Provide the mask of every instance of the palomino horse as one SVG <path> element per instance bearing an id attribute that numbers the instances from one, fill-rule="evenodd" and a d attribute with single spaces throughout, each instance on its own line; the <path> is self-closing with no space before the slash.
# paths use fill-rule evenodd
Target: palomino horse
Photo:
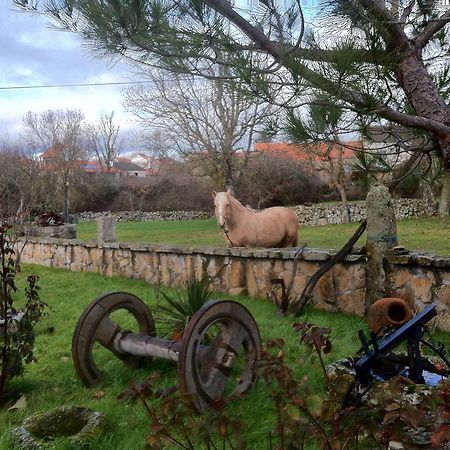
<path id="1" fill-rule="evenodd" d="M 215 208 L 215 213 L 219 227 L 223 229 L 229 242 L 229 246 L 262 247 L 292 247 L 297 246 L 298 232 L 298 218 L 296 213 L 291 209 L 284 207 L 273 207 L 265 209 L 259 212 L 244 206 L 228 192 L 213 192 Z"/>

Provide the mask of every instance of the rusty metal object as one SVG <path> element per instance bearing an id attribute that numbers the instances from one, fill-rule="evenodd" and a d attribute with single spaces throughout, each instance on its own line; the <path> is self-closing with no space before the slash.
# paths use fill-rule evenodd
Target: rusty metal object
<path id="1" fill-rule="evenodd" d="M 368 314 L 368 323 L 369 327 L 374 333 L 378 333 L 382 329 L 388 327 L 399 327 L 409 321 L 412 317 L 412 311 L 410 306 L 403 298 L 382 298 L 373 303 L 370 308 Z"/>
<path id="2" fill-rule="evenodd" d="M 182 391 L 190 395 L 194 404 L 199 411 L 207 409 L 210 404 L 219 401 L 225 397 L 245 393 L 256 381 L 255 364 L 260 354 L 261 342 L 258 327 L 250 312 L 242 305 L 233 301 L 223 300 L 206 304 L 192 318 L 185 330 L 179 355 L 178 372 L 180 386 Z"/>
<path id="3" fill-rule="evenodd" d="M 136 367 L 143 358 L 158 358 L 178 363 L 178 375 L 182 391 L 190 396 L 195 407 L 200 411 L 206 410 L 210 404 L 230 395 L 243 393 L 252 386 L 255 380 L 255 363 L 260 353 L 261 342 L 257 324 L 247 309 L 239 303 L 229 300 L 224 300 L 208 303 L 193 316 L 185 331 L 181 342 L 156 337 L 153 319 L 149 310 L 143 302 L 132 294 L 119 292 L 104 294 L 93 301 L 82 314 L 75 329 L 72 345 L 72 356 L 77 373 L 85 385 L 90 386 L 101 382 L 104 377 L 97 364 L 94 348 L 97 344 L 122 360 L 129 366 Z M 127 323 L 124 327 L 115 316 L 121 310 L 131 313 L 135 322 L 134 329 L 130 330 Z"/>
<path id="4" fill-rule="evenodd" d="M 122 309 L 129 312 L 135 321 L 135 327 L 137 324 L 137 331 L 151 336 L 155 334 L 155 326 L 150 310 L 138 297 L 126 292 L 113 292 L 103 294 L 98 297 L 87 306 L 77 323 L 72 340 L 72 356 L 75 368 L 80 378 L 87 387 L 103 382 L 104 375 L 97 366 L 93 350 L 97 343 L 109 350 L 125 363 L 129 367 L 134 368 L 139 366 L 143 356 L 122 353 L 115 347 L 114 342 L 117 335 L 123 330 L 111 316 Z"/>
<path id="5" fill-rule="evenodd" d="M 64 220 L 61 214 L 54 212 L 44 212 L 40 214 L 39 215 L 35 221 L 37 226 L 43 227 L 52 226 L 57 226 L 62 225 L 64 224 Z"/>

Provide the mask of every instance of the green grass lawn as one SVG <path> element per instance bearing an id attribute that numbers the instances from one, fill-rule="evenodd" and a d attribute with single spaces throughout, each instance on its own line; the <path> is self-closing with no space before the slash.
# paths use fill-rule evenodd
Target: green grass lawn
<path id="1" fill-rule="evenodd" d="M 151 286 L 142 281 L 122 278 L 108 278 L 90 273 L 73 273 L 64 270 L 25 265 L 18 279 L 23 290 L 25 274 L 34 273 L 40 276 L 41 298 L 49 304 L 48 315 L 38 324 L 35 351 L 37 361 L 27 366 L 23 377 L 14 379 L 11 385 L 18 395 L 25 395 L 27 402 L 25 409 L 7 409 L 12 403 L 0 410 L 0 449 L 5 450 L 11 448 L 10 429 L 35 412 L 50 409 L 67 403 L 90 407 L 106 414 L 110 432 L 93 446 L 93 450 L 142 450 L 149 425 L 142 407 L 138 404 L 119 404 L 116 398 L 132 380 L 143 379 L 154 370 L 162 371 L 161 387 L 167 387 L 177 383 L 175 367 L 166 361 L 154 361 L 143 368 L 133 371 L 127 370 L 118 359 L 110 354 L 104 364 L 108 376 L 106 384 L 93 388 L 85 388 L 76 376 L 71 359 L 71 338 L 77 321 L 86 305 L 104 291 L 126 291 L 137 295 L 151 307 L 155 305 L 155 293 Z M 299 320 L 293 317 L 279 317 L 273 304 L 264 299 L 250 299 L 241 296 L 237 299 L 249 308 L 258 323 L 263 341 L 282 337 L 286 341 L 285 350 L 288 360 L 299 376 L 309 376 L 308 386 L 316 393 L 322 391 L 322 375 L 318 362 L 314 365 L 300 360 L 305 356 L 305 350 L 298 344 L 298 336 L 293 332 L 292 323 Z M 267 435 L 274 425 L 272 407 L 263 384 L 259 384 L 245 399 L 232 405 L 232 413 L 244 419 L 249 427 L 250 449 L 268 448 L 266 439 Z M 327 356 L 327 361 L 354 354 L 358 350 L 357 330 L 366 326 L 362 319 L 356 317 L 307 309 L 306 314 L 302 319 L 332 328 L 333 353 Z M 53 450 L 67 450 L 72 447 L 58 443 L 48 447 Z M 49 327 L 55 328 L 53 333 L 48 332 Z M 310 449 L 316 448 L 312 443 Z"/>
<path id="2" fill-rule="evenodd" d="M 137 222 L 117 222 L 117 239 L 122 242 L 138 242 L 163 243 L 186 246 L 199 246 L 228 245 L 224 236 L 217 226 L 214 218 L 205 220 Z M 430 218 L 419 218 L 400 221 L 397 223 L 399 243 L 408 249 L 432 252 L 444 255 L 450 255 L 450 217 L 446 219 Z M 356 230 L 359 224 L 354 223 L 350 224 L 316 226 L 299 226 L 299 243 L 306 243 L 309 247 L 322 248 L 341 248 Z M 91 240 L 96 239 L 96 222 L 82 222 L 77 225 L 78 238 L 84 240 Z M 365 240 L 364 233 L 357 245 L 363 245 Z"/>

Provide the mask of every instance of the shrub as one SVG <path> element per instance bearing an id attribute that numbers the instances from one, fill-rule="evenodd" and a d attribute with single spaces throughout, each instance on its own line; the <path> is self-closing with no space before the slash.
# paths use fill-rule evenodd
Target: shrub
<path id="1" fill-rule="evenodd" d="M 168 292 L 162 291 L 157 292 L 158 303 L 156 319 L 163 327 L 170 327 L 170 331 L 175 336 L 181 336 L 190 319 L 199 309 L 207 303 L 211 296 L 212 292 L 209 288 L 209 284 L 207 280 L 192 280 L 187 284 L 186 291 L 175 291 L 174 295 L 169 294 Z"/>
<path id="2" fill-rule="evenodd" d="M 35 275 L 30 275 L 27 280 L 28 284 L 25 290 L 26 301 L 22 308 L 15 308 L 14 294 L 16 290 L 15 277 L 18 266 L 13 248 L 14 244 L 14 232 L 12 227 L 0 221 L 0 404 L 5 401 L 7 393 L 7 386 L 10 379 L 23 373 L 23 363 L 30 363 L 33 359 L 34 336 L 33 327 L 42 316 L 45 305 L 39 298 L 37 279 Z"/>
<path id="3" fill-rule="evenodd" d="M 251 160 L 242 178 L 236 188 L 237 196 L 242 203 L 251 205 L 256 208 L 264 208 L 279 205 L 291 205 L 316 201 L 318 200 L 318 180 L 312 175 L 306 173 L 303 165 L 298 162 L 278 157 L 265 155 L 261 155 Z"/>
<path id="4" fill-rule="evenodd" d="M 331 352 L 332 348 L 329 338 L 330 330 L 310 323 L 296 323 L 294 329 L 299 335 L 299 342 L 306 347 L 306 354 L 299 363 L 312 363 L 317 357 L 323 371 L 325 388 L 322 393 L 313 392 L 308 378 L 295 376 L 295 370 L 286 364 L 283 339 L 268 341 L 262 351 L 258 364 L 259 373 L 266 386 L 265 392 L 274 407 L 267 409 L 264 420 L 272 409 L 273 426 L 266 437 L 264 448 L 281 450 L 315 448 L 332 450 L 369 449 L 389 449 L 394 441 L 406 448 L 445 448 L 450 439 L 450 383 L 444 379 L 435 389 L 420 385 L 400 376 L 394 377 L 387 381 L 374 383 L 366 393 L 367 402 L 348 405 L 343 401 L 356 380 L 346 371 L 335 371 L 330 377 L 324 364 L 323 355 Z M 246 401 L 239 396 L 226 398 L 212 405 L 210 411 L 201 415 L 196 415 L 188 398 L 184 397 L 176 388 L 160 390 L 155 388 L 159 375 L 155 374 L 146 381 L 134 384 L 118 397 L 122 400 L 127 399 L 141 400 L 150 421 L 150 431 L 146 438 L 146 449 L 160 449 L 169 444 L 176 448 L 235 449 L 254 448 L 254 442 L 250 441 L 245 419 L 229 413 L 228 404 L 235 401 Z"/>

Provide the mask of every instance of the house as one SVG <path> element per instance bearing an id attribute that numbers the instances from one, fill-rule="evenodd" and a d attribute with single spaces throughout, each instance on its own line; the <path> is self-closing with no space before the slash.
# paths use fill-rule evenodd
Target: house
<path id="1" fill-rule="evenodd" d="M 92 160 L 82 159 L 65 160 L 61 154 L 63 146 L 58 144 L 42 152 L 39 158 L 41 165 L 44 170 L 55 170 L 59 168 L 63 165 L 85 173 L 96 174 L 107 172 L 115 175 L 119 177 L 143 177 L 157 175 L 167 171 L 171 171 L 179 166 L 181 162 L 169 157 L 156 158 L 141 152 L 130 153 L 125 157 L 118 157 L 108 172 L 97 159 Z"/>
<path id="2" fill-rule="evenodd" d="M 113 164 L 113 171 L 120 174 L 120 176 L 137 177 L 146 177 L 147 173 L 146 169 L 134 163 L 128 158 L 118 158 Z"/>

